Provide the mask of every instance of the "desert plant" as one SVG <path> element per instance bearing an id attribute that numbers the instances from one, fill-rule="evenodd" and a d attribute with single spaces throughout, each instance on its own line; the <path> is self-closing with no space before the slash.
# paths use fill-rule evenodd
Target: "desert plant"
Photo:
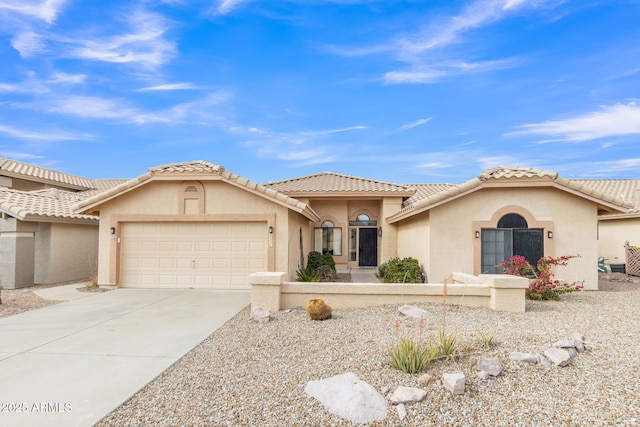
<path id="1" fill-rule="evenodd" d="M 447 335 L 444 330 L 440 330 L 438 338 L 438 342 L 436 343 L 436 347 L 438 350 L 438 355 L 448 357 L 454 360 L 457 355 L 458 351 L 457 346 L 457 342 L 456 338 L 454 334 Z"/>
<path id="2" fill-rule="evenodd" d="M 314 269 L 316 270 L 325 263 L 324 262 L 323 256 L 320 252 L 316 251 L 312 251 L 308 253 L 307 262 L 307 269 Z"/>
<path id="3" fill-rule="evenodd" d="M 479 332 L 480 339 L 482 344 L 483 349 L 489 349 L 494 343 L 494 337 L 493 335 L 489 335 L 482 332 Z"/>
<path id="4" fill-rule="evenodd" d="M 328 265 L 322 265 L 316 270 L 321 277 L 321 280 L 330 281 L 336 281 L 338 276 L 334 269 L 330 268 L 332 267 Z"/>
<path id="5" fill-rule="evenodd" d="M 406 373 L 416 373 L 425 370 L 428 365 L 432 362 L 436 356 L 432 347 L 426 344 L 417 343 L 410 339 L 402 338 L 397 345 L 392 345 L 388 352 L 392 366 Z"/>
<path id="6" fill-rule="evenodd" d="M 297 281 L 302 282 L 319 282 L 322 277 L 321 273 L 316 269 L 313 269 L 308 267 L 301 270 L 296 270 L 297 277 Z"/>
<path id="7" fill-rule="evenodd" d="M 384 283 L 422 283 L 422 276 L 418 260 L 410 257 L 402 259 L 395 257 L 379 266 L 378 271 L 381 276 L 382 276 Z"/>
<path id="8" fill-rule="evenodd" d="M 327 319 L 331 317 L 332 311 L 331 307 L 325 303 L 323 299 L 319 298 L 308 301 L 306 309 L 310 319 L 315 320 L 323 320 Z"/>
<path id="9" fill-rule="evenodd" d="M 335 261 L 332 254 L 328 253 L 325 253 L 322 258 L 322 265 L 330 267 L 332 269 L 335 274 L 336 270 L 336 266 Z"/>

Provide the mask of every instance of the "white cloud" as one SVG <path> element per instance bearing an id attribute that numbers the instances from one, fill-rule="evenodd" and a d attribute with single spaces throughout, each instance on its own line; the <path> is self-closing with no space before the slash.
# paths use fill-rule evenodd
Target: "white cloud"
<path id="1" fill-rule="evenodd" d="M 406 124 L 398 128 L 397 132 L 403 132 L 425 124 L 432 120 L 431 116 L 428 118 L 420 119 L 415 121 L 411 123 Z"/>
<path id="2" fill-rule="evenodd" d="M 45 51 L 45 44 L 42 37 L 32 31 L 26 31 L 14 36 L 11 40 L 12 47 L 18 51 L 23 58 L 28 58 Z"/>
<path id="3" fill-rule="evenodd" d="M 254 0 L 219 0 L 215 13 L 220 15 L 224 15 L 230 13 L 241 5 L 250 2 Z"/>
<path id="4" fill-rule="evenodd" d="M 175 55 L 176 51 L 174 43 L 165 38 L 165 34 L 168 30 L 168 25 L 166 21 L 161 15 L 137 10 L 126 17 L 132 30 L 128 33 L 107 37 L 103 36 L 92 38 L 67 39 L 63 41 L 70 45 L 69 55 L 76 58 L 115 63 L 137 63 L 148 68 L 155 68 L 163 64 Z"/>
<path id="5" fill-rule="evenodd" d="M 0 125 L 0 132 L 10 137 L 24 140 L 43 141 L 77 140 L 84 140 L 93 138 L 91 135 L 83 134 L 63 133 L 54 131 L 40 132 L 36 132 L 29 130 L 25 130 L 3 125 Z"/>
<path id="6" fill-rule="evenodd" d="M 43 94 L 51 91 L 50 85 L 61 84 L 79 84 L 83 83 L 86 77 L 84 74 L 69 74 L 56 72 L 48 79 L 41 79 L 35 76 L 35 73 L 29 73 L 24 81 L 16 83 L 10 83 L 0 82 L 0 92 L 19 93 Z"/>
<path id="7" fill-rule="evenodd" d="M 632 135 L 640 135 L 640 109 L 634 101 L 627 104 L 603 105 L 600 111 L 592 112 L 562 120 L 552 120 L 539 123 L 526 124 L 518 127 L 520 130 L 505 134 L 505 136 L 525 136 L 529 135 L 544 136 L 551 139 L 542 142 L 556 141 L 573 142 L 580 142 L 604 138 Z"/>
<path id="8" fill-rule="evenodd" d="M 65 97 L 57 97 L 47 102 L 38 103 L 44 111 L 85 118 L 125 118 L 130 119 L 137 114 L 136 110 L 121 103 L 116 101 L 98 97 L 82 96 L 69 96 Z"/>
<path id="9" fill-rule="evenodd" d="M 189 90 L 198 89 L 198 87 L 190 83 L 168 83 L 164 84 L 146 87 L 136 90 L 139 92 L 168 91 L 185 90 Z"/>
<path id="10" fill-rule="evenodd" d="M 4 10 L 15 13 L 42 20 L 50 24 L 54 22 L 57 16 L 67 0 L 45 0 L 41 1 L 25 0 L 10 0 L 6 1 L 0 0 L 0 10 Z"/>

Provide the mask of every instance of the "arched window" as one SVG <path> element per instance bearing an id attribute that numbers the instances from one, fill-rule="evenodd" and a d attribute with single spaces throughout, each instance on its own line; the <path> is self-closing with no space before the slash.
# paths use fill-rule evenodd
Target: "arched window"
<path id="1" fill-rule="evenodd" d="M 329 253 L 335 256 L 342 256 L 342 228 L 336 227 L 333 221 L 329 220 L 324 220 L 319 228 L 315 228 L 314 233 L 314 250 L 324 254 Z"/>
<path id="2" fill-rule="evenodd" d="M 526 219 L 520 215 L 515 213 L 510 213 L 501 217 L 497 224 L 497 228 L 501 229 L 506 228 L 528 228 L 528 225 Z"/>
<path id="3" fill-rule="evenodd" d="M 357 221 L 369 221 L 370 219 L 370 217 L 366 214 L 362 213 L 357 216 Z"/>

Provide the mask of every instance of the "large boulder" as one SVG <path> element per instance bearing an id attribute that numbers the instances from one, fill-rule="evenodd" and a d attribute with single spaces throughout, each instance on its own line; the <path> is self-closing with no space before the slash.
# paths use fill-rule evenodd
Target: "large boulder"
<path id="1" fill-rule="evenodd" d="M 355 423 L 367 423 L 385 418 L 387 410 L 387 404 L 385 398 L 371 385 L 361 380 L 353 373 L 346 373 L 321 380 L 309 381 L 305 389 L 306 394 L 318 400 L 325 408 L 329 412 L 342 418 Z"/>

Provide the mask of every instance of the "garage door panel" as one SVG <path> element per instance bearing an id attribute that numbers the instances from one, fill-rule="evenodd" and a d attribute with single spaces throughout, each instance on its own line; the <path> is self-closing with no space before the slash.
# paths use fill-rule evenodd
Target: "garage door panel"
<path id="1" fill-rule="evenodd" d="M 121 285 L 132 287 L 194 287 L 232 289 L 248 289 L 247 277 L 252 272 L 267 271 L 267 227 L 265 222 L 250 223 L 242 222 L 212 222 L 210 223 L 124 223 L 122 229 L 121 263 Z"/>

